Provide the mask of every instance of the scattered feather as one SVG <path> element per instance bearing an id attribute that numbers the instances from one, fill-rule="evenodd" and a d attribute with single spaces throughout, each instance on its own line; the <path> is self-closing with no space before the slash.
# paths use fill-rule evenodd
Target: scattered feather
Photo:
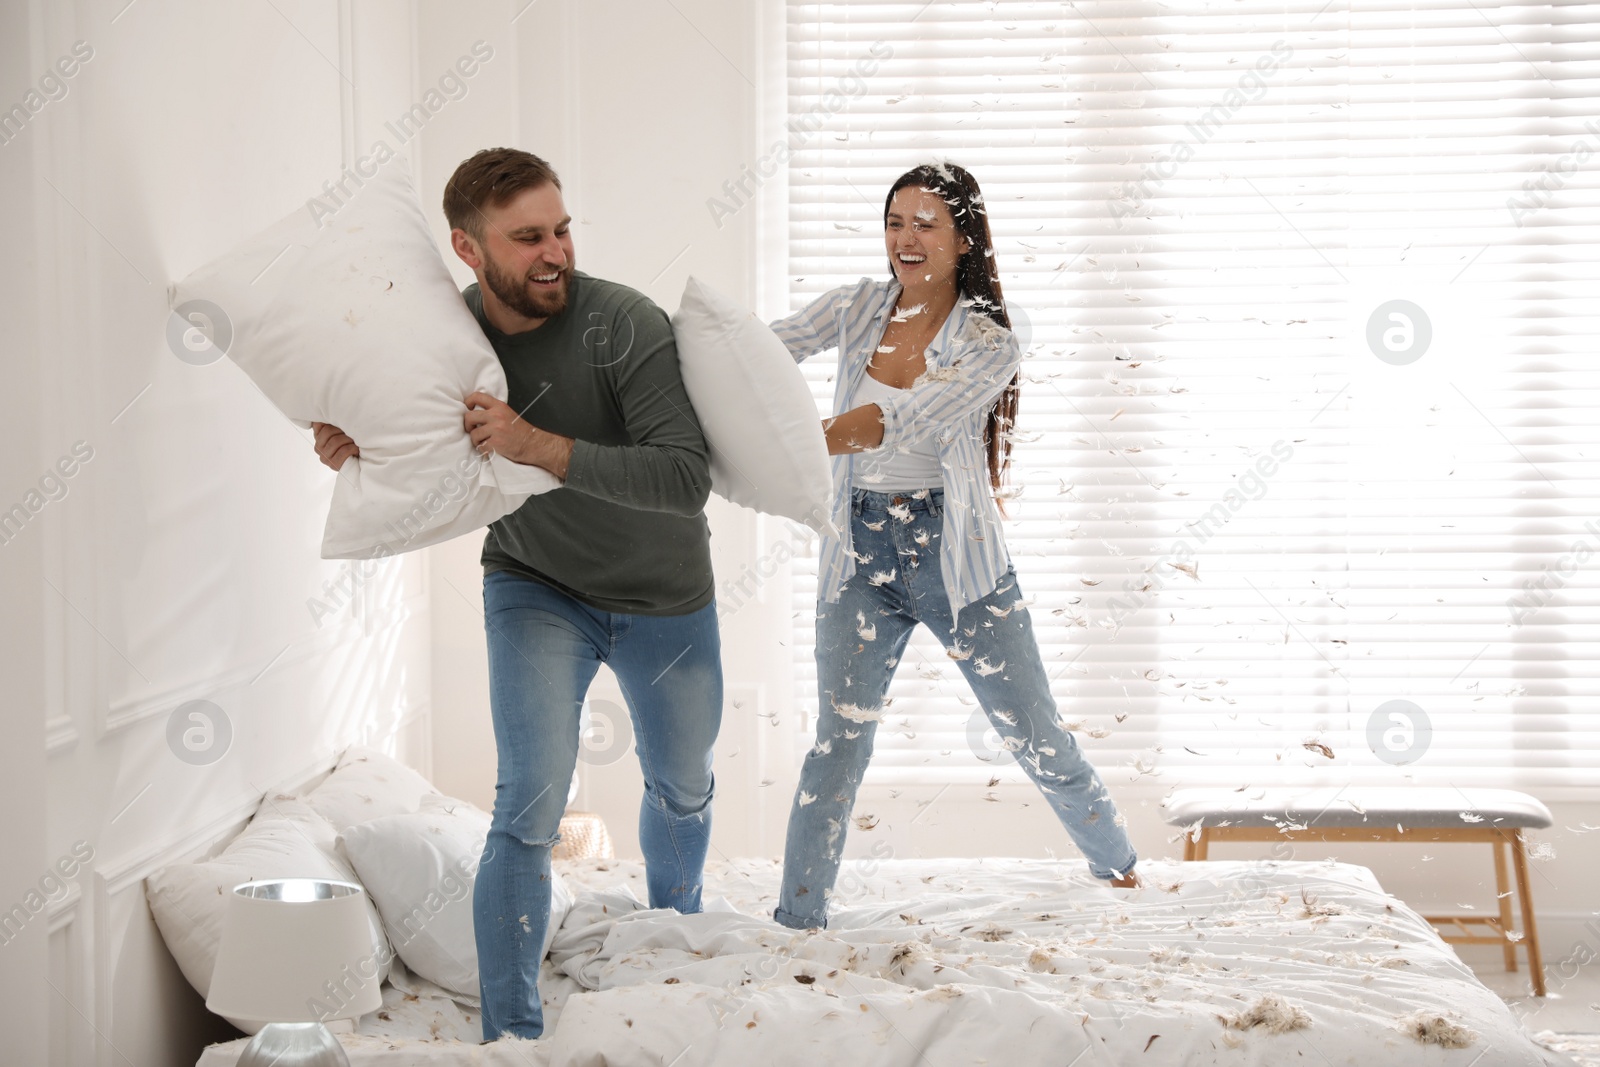
<path id="1" fill-rule="evenodd" d="M 858 626 L 857 633 L 863 641 L 870 642 L 874 641 L 877 637 L 875 624 L 868 624 L 864 612 L 858 611 L 857 615 L 858 621 Z"/>
<path id="2" fill-rule="evenodd" d="M 880 721 L 883 717 L 885 710 L 882 706 L 870 709 L 862 708 L 854 704 L 842 704 L 834 703 L 833 708 L 841 717 L 857 723 Z"/>
<path id="3" fill-rule="evenodd" d="M 1261 1027 L 1271 1034 L 1279 1034 L 1306 1028 L 1311 1025 L 1311 1018 L 1304 1010 L 1275 994 L 1265 994 L 1246 1011 L 1222 1018 L 1228 1029 L 1245 1030 Z"/>
<path id="4" fill-rule="evenodd" d="M 1437 1045 L 1446 1048 L 1460 1049 L 1469 1047 L 1477 1041 L 1479 1035 L 1471 1029 L 1456 1023 L 1439 1012 L 1419 1010 L 1400 1017 L 1397 1021 L 1399 1029 L 1420 1043 Z"/>

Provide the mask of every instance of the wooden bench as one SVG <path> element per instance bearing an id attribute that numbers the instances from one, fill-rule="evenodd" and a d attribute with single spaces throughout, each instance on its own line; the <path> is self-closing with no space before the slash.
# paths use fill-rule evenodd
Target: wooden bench
<path id="1" fill-rule="evenodd" d="M 1288 840 L 1487 843 L 1493 850 L 1497 890 L 1497 914 L 1423 916 L 1452 944 L 1501 944 L 1507 971 L 1516 971 L 1518 945 L 1527 951 L 1534 995 L 1544 997 L 1546 988 L 1533 907 L 1523 830 L 1551 827 L 1553 819 L 1545 804 L 1526 794 L 1510 790 L 1421 787 L 1352 787 L 1309 789 L 1242 789 L 1198 788 L 1177 790 L 1163 803 L 1167 823 L 1186 828 L 1184 860 L 1206 860 L 1211 842 Z M 1508 848 L 1515 875 L 1515 895 L 1520 906 L 1522 930 L 1515 930 L 1506 856 Z M 1489 933 L 1474 933 L 1474 928 L 1488 927 Z"/>

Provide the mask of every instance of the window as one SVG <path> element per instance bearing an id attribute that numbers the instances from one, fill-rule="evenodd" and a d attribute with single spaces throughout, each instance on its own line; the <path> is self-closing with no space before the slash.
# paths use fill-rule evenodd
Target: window
<path id="1" fill-rule="evenodd" d="M 1007 298 L 1028 348 L 1006 534 L 1064 717 L 1112 784 L 1385 782 L 1536 787 L 1546 799 L 1598 785 L 1600 621 L 1600 418 L 1600 125 L 1591 116 L 1600 59 L 1600 4 L 1480 8 L 1462 0 L 1356 10 L 1343 0 L 1198 8 L 1123 3 L 790 3 L 787 9 L 789 268 L 792 307 L 862 275 L 885 277 L 881 198 L 898 173 L 935 157 L 966 165 L 984 186 Z M 994 753 L 966 681 L 921 628 L 895 679 L 869 782 L 1023 780 L 1009 756 Z M 814 564 L 796 582 L 794 642 L 801 707 L 814 708 Z M 834 364 L 826 355 L 804 366 L 828 411 Z"/>

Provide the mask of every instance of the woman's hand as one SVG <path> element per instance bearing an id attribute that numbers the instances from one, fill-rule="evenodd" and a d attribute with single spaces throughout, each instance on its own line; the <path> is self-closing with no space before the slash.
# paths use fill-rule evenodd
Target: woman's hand
<path id="1" fill-rule="evenodd" d="M 821 420 L 830 455 L 851 454 L 880 447 L 884 431 L 882 410 L 875 404 L 867 404 L 855 408 L 831 419 Z"/>
<path id="2" fill-rule="evenodd" d="M 340 470 L 345 461 L 352 456 L 359 457 L 360 451 L 352 439 L 337 427 L 327 423 L 311 422 L 315 435 L 314 445 L 320 461 L 336 472 Z"/>
<path id="3" fill-rule="evenodd" d="M 483 457 L 496 453 L 514 462 L 542 467 L 564 480 L 568 470 L 574 439 L 544 431 L 522 420 L 508 404 L 486 393 L 475 392 L 464 399 L 468 409 L 464 417 L 464 428 L 471 438 L 475 450 Z"/>

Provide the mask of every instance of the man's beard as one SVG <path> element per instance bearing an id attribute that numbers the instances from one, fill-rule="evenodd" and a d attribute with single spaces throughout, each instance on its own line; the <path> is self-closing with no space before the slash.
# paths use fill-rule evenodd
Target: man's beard
<path id="1" fill-rule="evenodd" d="M 533 319 L 546 319 L 561 313 L 567 306 L 570 288 L 570 269 L 563 269 L 559 286 L 553 290 L 530 292 L 527 286 L 529 274 L 548 272 L 544 270 L 531 271 L 519 277 L 511 272 L 501 270 L 493 260 L 486 257 L 484 268 L 485 282 L 492 293 L 509 309 L 526 318 Z"/>

